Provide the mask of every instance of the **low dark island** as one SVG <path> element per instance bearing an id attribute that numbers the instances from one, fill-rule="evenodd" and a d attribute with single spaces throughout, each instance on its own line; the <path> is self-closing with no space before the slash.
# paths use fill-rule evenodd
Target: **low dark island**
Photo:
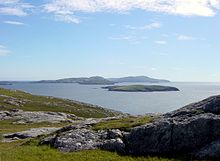
<path id="1" fill-rule="evenodd" d="M 157 92 L 174 91 L 179 91 L 179 89 L 175 87 L 166 86 L 154 85 L 123 85 L 121 86 L 111 86 L 103 87 L 101 88 L 108 89 L 109 91 L 113 91 L 130 92 Z"/>
<path id="2" fill-rule="evenodd" d="M 0 82 L 0 85 L 12 85 L 12 83 L 8 82 Z"/>

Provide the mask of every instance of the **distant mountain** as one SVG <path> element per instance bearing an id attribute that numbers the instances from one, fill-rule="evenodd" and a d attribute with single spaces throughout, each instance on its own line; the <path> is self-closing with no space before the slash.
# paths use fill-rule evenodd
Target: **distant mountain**
<path id="1" fill-rule="evenodd" d="M 108 80 L 118 83 L 129 82 L 141 82 L 154 83 L 169 82 L 170 82 L 169 80 L 159 79 L 152 78 L 145 76 L 128 76 L 130 77 L 115 78 L 109 78 Z"/>
<path id="2" fill-rule="evenodd" d="M 45 80 L 39 81 L 36 83 L 75 83 L 89 85 L 109 85 L 114 84 L 114 82 L 109 80 L 102 77 L 96 76 L 92 77 L 88 77 L 90 78 L 85 77 L 77 78 L 69 78 L 54 80 Z"/>

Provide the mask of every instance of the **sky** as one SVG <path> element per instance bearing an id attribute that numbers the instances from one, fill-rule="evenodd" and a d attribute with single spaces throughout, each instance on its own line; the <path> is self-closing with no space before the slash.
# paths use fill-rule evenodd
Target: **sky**
<path id="1" fill-rule="evenodd" d="M 90 76 L 116 77 L 144 75 L 156 78 L 168 79 L 174 81 L 220 82 L 220 0 L 36 0 L 0 0 L 0 80 L 32 80 L 53 79 L 73 77 Z"/>

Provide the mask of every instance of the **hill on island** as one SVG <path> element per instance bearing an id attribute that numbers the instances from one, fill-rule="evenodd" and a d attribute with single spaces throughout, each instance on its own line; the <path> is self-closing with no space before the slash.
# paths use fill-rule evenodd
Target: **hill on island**
<path id="1" fill-rule="evenodd" d="M 152 78 L 145 76 L 127 76 L 129 77 L 115 78 L 109 78 L 108 80 L 119 83 L 128 82 L 141 82 L 154 83 L 169 82 L 170 82 L 169 80 L 159 79 Z"/>
<path id="2" fill-rule="evenodd" d="M 89 85 L 109 85 L 114 84 L 114 82 L 106 79 L 102 77 L 96 76 L 92 77 L 88 77 L 90 78 L 86 77 L 74 78 L 69 78 L 54 80 L 45 80 L 39 81 L 36 83 L 75 83 Z"/>

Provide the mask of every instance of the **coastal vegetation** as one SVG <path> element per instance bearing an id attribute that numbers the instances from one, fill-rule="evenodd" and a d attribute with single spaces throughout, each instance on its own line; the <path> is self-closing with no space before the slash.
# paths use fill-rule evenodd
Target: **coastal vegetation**
<path id="1" fill-rule="evenodd" d="M 56 111 L 37 111 L 30 108 L 38 107 L 33 105 L 35 101 L 40 106 L 49 101 L 52 107 L 56 108 L 57 105 L 68 104 L 72 101 L 55 98 L 42 96 L 36 96 L 20 91 L 1 89 L 0 98 L 1 98 L 0 105 L 0 161 L 36 161 L 40 160 L 47 161 L 59 161 L 63 160 L 68 161 L 74 160 L 85 161 L 115 161 L 119 160 L 124 161 L 174 161 L 192 160 L 192 158 L 197 158 L 201 160 L 208 159 L 219 159 L 219 143 L 220 133 L 219 129 L 220 111 L 219 104 L 220 100 L 220 96 L 214 96 L 171 112 L 163 114 L 151 114 L 139 116 L 132 116 L 109 110 L 102 112 L 102 118 L 98 118 L 95 112 L 89 117 L 83 113 L 79 114 L 55 110 Z M 91 105 L 87 105 L 84 109 L 81 103 L 73 102 L 81 105 L 82 110 L 89 110 Z M 90 109 L 95 109 L 100 110 L 100 107 L 93 107 Z M 61 106 L 63 110 L 67 106 Z M 29 103 L 32 102 L 32 107 Z M 75 107 L 72 104 L 71 108 Z"/>

